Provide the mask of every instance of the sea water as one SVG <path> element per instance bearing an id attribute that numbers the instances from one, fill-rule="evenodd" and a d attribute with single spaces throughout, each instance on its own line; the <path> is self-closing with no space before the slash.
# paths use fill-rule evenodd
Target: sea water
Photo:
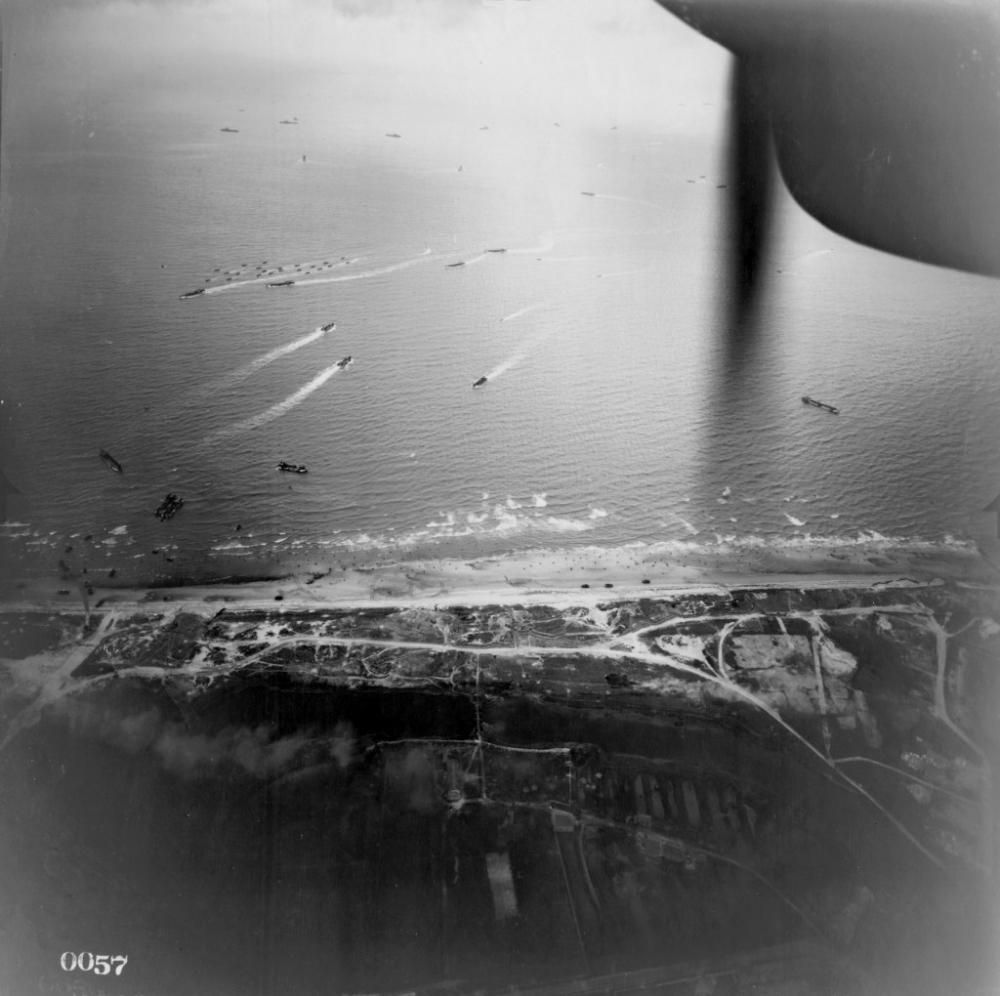
<path id="1" fill-rule="evenodd" d="M 378 559 L 483 555 L 580 544 L 814 544 L 883 536 L 937 541 L 975 537 L 991 524 L 980 512 L 999 487 L 998 282 L 892 258 L 833 236 L 783 195 L 757 331 L 734 352 L 727 325 L 723 261 L 723 108 L 703 135 L 614 125 L 612 119 L 556 122 L 512 116 L 486 126 L 429 110 L 404 124 L 302 97 L 295 125 L 281 125 L 269 106 L 192 102 L 180 110 L 141 101 L 120 101 L 94 133 L 34 130 L 10 113 L 4 175 L 7 217 L 1 284 L 4 331 L 1 466 L 13 487 L 0 539 L 9 574 L 46 574 L 85 566 L 140 581 L 262 574 Z M 185 500 L 177 517 L 162 523 L 152 514 L 168 491 Z M 802 405 L 803 394 L 838 406 L 839 416 Z M 103 448 L 125 467 L 119 476 L 98 458 Z M 308 466 L 308 475 L 280 473 L 282 460 Z"/>

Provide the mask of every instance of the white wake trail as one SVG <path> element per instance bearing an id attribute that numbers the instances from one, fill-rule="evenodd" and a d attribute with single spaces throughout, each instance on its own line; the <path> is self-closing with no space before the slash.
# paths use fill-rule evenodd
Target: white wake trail
<path id="1" fill-rule="evenodd" d="M 318 328 L 311 333 L 292 342 L 285 344 L 257 357 L 245 365 L 234 370 L 213 381 L 199 387 L 193 393 L 201 395 L 227 389 L 247 379 L 259 370 L 280 358 L 300 349 L 322 337 L 326 334 L 323 328 Z"/>
<path id="2" fill-rule="evenodd" d="M 593 196 L 599 199 L 603 199 L 635 204 L 643 206 L 655 207 L 659 210 L 668 210 L 665 205 L 647 200 L 619 195 L 605 194 L 595 194 Z"/>
<path id="3" fill-rule="evenodd" d="M 549 328 L 527 340 L 513 355 L 503 361 L 496 367 L 485 375 L 490 383 L 519 364 L 557 330 L 553 328 Z"/>
<path id="4" fill-rule="evenodd" d="M 306 384 L 284 400 L 251 417 L 210 433 L 205 439 L 206 443 L 223 437 L 258 428 L 280 417 L 300 404 L 310 395 L 320 388 L 335 374 L 341 369 L 338 362 L 322 371 Z"/>
<path id="5" fill-rule="evenodd" d="M 540 235 L 541 241 L 540 245 L 529 247 L 508 249 L 508 253 L 516 254 L 533 253 L 539 253 L 551 251 L 554 246 L 553 236 L 551 232 L 545 232 Z"/>
<path id="6" fill-rule="evenodd" d="M 545 306 L 548 302 L 543 301 L 532 304 L 522 308 L 500 319 L 501 322 L 507 322 L 523 316 Z"/>
<path id="7" fill-rule="evenodd" d="M 431 252 L 429 248 L 418 256 L 398 263 L 387 266 L 342 276 L 313 278 L 304 280 L 295 280 L 295 286 L 300 286 L 343 282 L 369 278 L 400 271 L 424 262 L 430 258 Z"/>

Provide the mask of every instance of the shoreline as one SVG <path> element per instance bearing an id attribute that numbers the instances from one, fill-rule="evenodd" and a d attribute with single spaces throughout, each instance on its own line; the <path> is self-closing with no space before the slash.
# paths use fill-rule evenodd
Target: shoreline
<path id="1" fill-rule="evenodd" d="M 1000 579 L 999 558 L 989 550 L 958 545 L 872 541 L 859 544 L 804 548 L 755 547 L 689 550 L 682 555 L 669 544 L 544 549 L 474 558 L 404 560 L 266 575 L 212 579 L 158 579 L 148 584 L 106 583 L 97 574 L 45 579 L 14 579 L 0 584 L 0 606 L 42 604 L 52 608 L 91 611 L 102 606 L 155 601 L 184 601 L 213 603 L 271 601 L 308 605 L 435 605 L 587 602 L 691 590 L 723 591 L 735 588 L 759 588 L 920 586 L 951 581 L 994 586 Z"/>

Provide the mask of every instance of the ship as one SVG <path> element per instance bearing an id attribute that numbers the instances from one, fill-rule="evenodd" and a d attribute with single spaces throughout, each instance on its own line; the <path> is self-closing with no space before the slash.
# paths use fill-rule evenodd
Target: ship
<path id="1" fill-rule="evenodd" d="M 336 328 L 336 322 L 331 322 L 321 326 L 321 332 L 330 332 Z"/>
<path id="2" fill-rule="evenodd" d="M 821 409 L 832 414 L 839 414 L 839 409 L 832 405 L 819 401 L 808 396 L 802 396 L 802 403 Z"/>
<path id="3" fill-rule="evenodd" d="M 101 459 L 115 472 L 121 474 L 123 473 L 123 467 L 118 461 L 105 450 L 101 449 L 99 453 Z"/>
<path id="4" fill-rule="evenodd" d="M 199 288 L 194 290 L 184 293 L 180 295 L 180 299 L 190 298 L 196 296 L 201 295 L 205 293 L 205 288 Z"/>
<path id="5" fill-rule="evenodd" d="M 487 383 L 487 376 L 482 376 L 472 384 L 473 389 L 477 388 Z"/>
<path id="6" fill-rule="evenodd" d="M 349 355 L 337 362 L 337 367 L 342 370 L 347 368 L 348 366 L 352 364 L 353 360 L 351 355 Z"/>
<path id="7" fill-rule="evenodd" d="M 278 471 L 300 474 L 308 473 L 307 467 L 303 465 L 297 465 L 282 461 L 277 466 Z"/>
<path id="8" fill-rule="evenodd" d="M 266 284 L 266 288 L 279 288 L 293 286 L 295 281 L 290 279 L 274 282 L 270 282 Z"/>

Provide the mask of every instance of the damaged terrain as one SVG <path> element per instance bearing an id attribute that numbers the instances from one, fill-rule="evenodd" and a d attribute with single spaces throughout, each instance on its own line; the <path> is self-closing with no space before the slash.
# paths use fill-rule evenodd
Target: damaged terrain
<path id="1" fill-rule="evenodd" d="M 1000 611 L 993 588 L 941 585 L 735 589 L 549 604 L 354 606 L 159 601 L 101 606 L 88 616 L 13 609 L 4 612 L 0 637 L 1 937 L 14 956 L 0 966 L 0 982 L 16 992 L 118 992 L 111 983 L 60 969 L 63 950 L 127 953 L 130 992 L 421 992 L 442 991 L 746 993 L 973 993 L 993 972 Z"/>

